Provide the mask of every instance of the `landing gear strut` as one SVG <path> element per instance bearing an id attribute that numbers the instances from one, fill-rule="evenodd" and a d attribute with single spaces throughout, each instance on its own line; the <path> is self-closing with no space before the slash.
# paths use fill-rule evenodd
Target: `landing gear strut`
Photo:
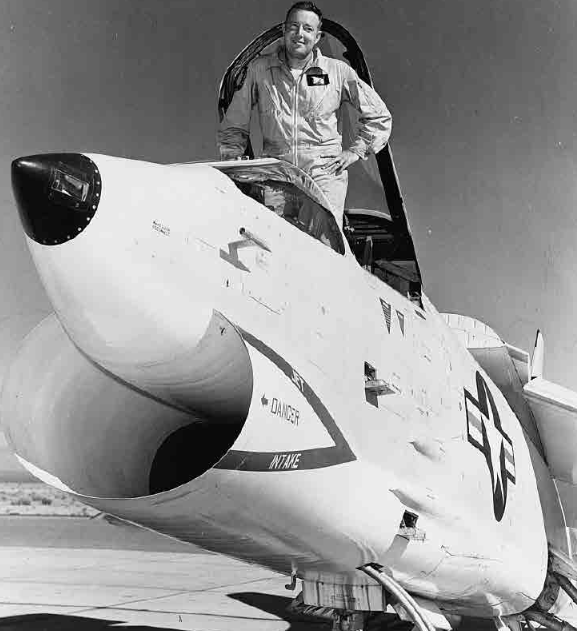
<path id="1" fill-rule="evenodd" d="M 577 569 L 572 559 L 568 557 L 562 552 L 550 547 L 549 554 L 549 565 L 545 585 L 541 594 L 534 606 L 522 614 L 531 627 L 531 622 L 537 623 L 550 631 L 577 631 L 576 627 L 549 612 L 557 601 L 560 592 L 564 592 L 573 602 L 577 606 L 577 589 L 573 583 L 577 578 Z"/>
<path id="2" fill-rule="evenodd" d="M 368 564 L 359 568 L 376 581 L 401 605 L 413 622 L 419 631 L 437 631 L 422 612 L 418 604 L 406 590 L 396 581 L 382 571 L 382 566 L 374 564 Z M 338 627 L 332 627 L 341 631 L 346 631 Z M 364 627 L 358 627 L 360 630 Z"/>
<path id="3" fill-rule="evenodd" d="M 291 615 L 310 617 L 332 621 L 332 631 L 399 631 L 437 631 L 424 611 L 422 606 L 395 580 L 383 571 L 383 566 L 372 563 L 357 568 L 364 572 L 378 583 L 382 589 L 378 589 L 376 585 L 364 586 L 372 590 L 372 608 L 368 598 L 363 602 L 361 594 L 358 600 L 349 594 L 350 600 L 343 599 L 345 608 L 335 608 L 326 604 L 327 598 L 314 600 L 314 593 L 309 595 L 309 604 L 304 603 L 306 586 L 303 586 L 303 591 L 291 604 L 288 609 Z M 391 604 L 397 612 L 392 614 L 387 611 L 387 604 Z M 353 610 L 354 605 L 365 604 L 364 610 Z M 292 581 L 286 588 L 292 588 L 296 581 Z M 346 608 L 348 604 L 352 605 L 351 609 Z M 381 603 L 382 609 L 377 605 Z"/>

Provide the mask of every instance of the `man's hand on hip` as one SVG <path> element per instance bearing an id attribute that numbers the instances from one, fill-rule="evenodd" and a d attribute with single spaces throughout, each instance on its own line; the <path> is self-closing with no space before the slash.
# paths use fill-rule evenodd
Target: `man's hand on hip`
<path id="1" fill-rule="evenodd" d="M 339 175 L 351 165 L 359 159 L 359 155 L 349 150 L 343 150 L 340 155 L 328 162 L 324 167 L 325 171 L 329 174 Z"/>

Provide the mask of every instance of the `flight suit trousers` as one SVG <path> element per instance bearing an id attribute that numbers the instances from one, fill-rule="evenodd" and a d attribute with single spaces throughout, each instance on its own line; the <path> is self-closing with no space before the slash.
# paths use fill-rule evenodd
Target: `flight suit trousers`
<path id="1" fill-rule="evenodd" d="M 343 224 L 345 200 L 347 192 L 348 182 L 348 173 L 345 169 L 340 175 L 328 174 L 324 171 L 323 164 L 316 164 L 308 169 L 308 173 L 323 192 L 330 203 L 338 226 L 342 229 Z M 327 158 L 326 162 L 330 161 Z"/>
<path id="2" fill-rule="evenodd" d="M 339 146 L 326 152 L 330 155 L 319 155 L 318 149 L 312 150 L 308 149 L 300 150 L 298 160 L 298 166 L 304 171 L 309 174 L 325 195 L 330 203 L 334 215 L 338 226 L 342 229 L 343 225 L 345 201 L 347 192 L 348 182 L 348 174 L 346 170 L 339 175 L 332 174 L 328 174 L 325 169 L 325 165 L 340 154 L 341 150 Z M 266 152 L 265 155 L 282 159 L 287 161 L 292 162 L 290 154 L 275 154 L 271 152 Z"/>

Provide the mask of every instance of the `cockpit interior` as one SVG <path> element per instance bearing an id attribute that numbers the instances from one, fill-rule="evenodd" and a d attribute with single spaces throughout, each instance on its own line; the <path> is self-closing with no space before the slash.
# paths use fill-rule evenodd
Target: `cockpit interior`
<path id="1" fill-rule="evenodd" d="M 227 174 L 241 191 L 299 229 L 341 254 L 345 252 L 343 237 L 333 215 L 326 207 L 328 203 L 322 192 L 310 177 L 292 164 L 273 159 L 225 162 L 215 166 Z"/>
<path id="2" fill-rule="evenodd" d="M 345 225 L 341 232 L 322 192 L 309 176 L 294 165 L 274 159 L 259 159 L 217 163 L 213 164 L 229 176 L 241 191 L 290 223 L 340 254 L 344 253 L 343 232 L 355 257 L 361 266 L 387 284 L 414 301 L 419 302 L 420 292 L 420 277 L 410 234 L 397 225 L 391 216 L 381 210 L 359 209 L 345 209 Z"/>

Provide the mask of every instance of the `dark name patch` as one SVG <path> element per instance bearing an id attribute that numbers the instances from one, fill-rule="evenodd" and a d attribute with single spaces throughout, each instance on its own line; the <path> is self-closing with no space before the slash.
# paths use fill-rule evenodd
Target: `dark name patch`
<path id="1" fill-rule="evenodd" d="M 329 84 L 329 78 L 328 74 L 324 73 L 311 73 L 307 75 L 307 86 L 325 86 Z"/>

